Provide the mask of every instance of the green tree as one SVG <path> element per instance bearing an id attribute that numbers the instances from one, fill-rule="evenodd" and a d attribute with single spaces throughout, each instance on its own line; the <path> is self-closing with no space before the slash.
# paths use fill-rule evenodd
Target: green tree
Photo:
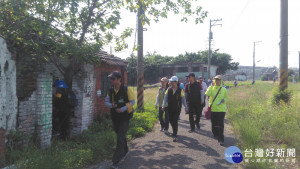
<path id="1" fill-rule="evenodd" d="M 159 66 L 162 64 L 168 64 L 174 58 L 172 57 L 166 56 L 162 56 L 160 55 L 155 52 L 153 53 L 149 53 L 145 55 L 144 62 L 145 67 L 144 70 L 145 82 L 148 83 L 153 83 L 157 82 L 158 79 L 156 78 L 159 78 Z M 135 85 L 136 83 L 136 79 L 137 73 L 136 69 L 137 63 L 137 57 L 136 56 L 125 58 L 128 63 L 128 80 L 130 85 Z"/>
<path id="2" fill-rule="evenodd" d="M 121 18 L 120 13 L 120 8 L 126 8 L 132 12 L 137 12 L 139 8 L 143 8 L 145 13 L 141 17 L 143 24 L 150 24 L 151 19 L 157 22 L 161 18 L 166 18 L 172 12 L 183 16 L 181 20 L 187 22 L 189 16 L 193 16 L 196 23 L 202 23 L 207 14 L 200 6 L 194 7 L 193 3 L 198 0 L 179 0 L 175 1 L 165 0 L 25 0 L 23 1 L 15 0 L 0 1 L 0 34 L 6 39 L 13 48 L 17 49 L 19 53 L 25 53 L 39 60 L 44 59 L 47 61 L 52 62 L 63 75 L 67 84 L 71 87 L 73 76 L 79 72 L 83 62 L 92 62 L 99 61 L 99 58 L 95 57 L 95 53 L 101 50 L 103 44 L 110 43 L 114 38 L 116 45 L 115 49 L 118 51 L 128 47 L 124 40 L 132 34 L 132 29 L 126 28 L 120 36 L 116 36 L 112 34 L 111 30 L 116 28 Z M 71 64 L 63 65 L 62 62 L 67 59 Z"/>
<path id="3" fill-rule="evenodd" d="M 295 73 L 293 69 L 288 69 L 288 76 L 296 75 L 295 74 Z"/>
<path id="4" fill-rule="evenodd" d="M 232 60 L 231 55 L 225 53 L 221 53 L 213 52 L 212 55 L 211 64 L 214 65 L 218 66 L 217 73 L 218 74 L 223 74 L 228 70 L 237 70 L 238 68 L 239 63 L 237 62 L 232 62 Z M 177 64 L 179 63 L 183 63 L 196 62 L 208 64 L 208 51 L 199 51 L 201 52 L 193 53 L 189 53 L 187 52 L 183 55 L 179 55 L 172 60 L 171 63 Z"/>
<path id="5" fill-rule="evenodd" d="M 77 74 L 82 66 L 82 62 L 92 62 L 99 61 L 99 58 L 95 57 L 95 53 L 99 52 L 104 44 L 110 42 L 115 39 L 118 49 L 127 47 L 123 40 L 131 34 L 132 29 L 126 29 L 119 37 L 113 36 L 110 30 L 115 29 L 119 23 L 120 17 L 119 9 L 122 5 L 122 1 L 114 1 L 106 0 L 102 1 L 94 0 L 26 0 L 22 1 L 16 0 L 9 0 L 0 2 L 0 33 L 4 38 L 8 40 L 9 44 L 16 49 L 18 53 L 25 53 L 38 60 L 44 59 L 47 61 L 52 62 L 63 75 L 67 84 L 71 87 L 73 76 Z M 66 65 L 61 64 L 64 60 L 68 60 L 70 64 Z"/>

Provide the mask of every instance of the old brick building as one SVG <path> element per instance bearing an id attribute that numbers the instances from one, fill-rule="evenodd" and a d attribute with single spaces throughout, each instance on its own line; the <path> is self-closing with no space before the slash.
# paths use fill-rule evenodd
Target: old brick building
<path id="1" fill-rule="evenodd" d="M 10 130 L 14 130 L 19 131 L 24 139 L 22 140 L 23 144 L 27 144 L 32 137 L 37 136 L 41 148 L 46 148 L 51 146 L 53 106 L 52 100 L 55 92 L 52 85 L 55 79 L 63 79 L 62 75 L 53 64 L 46 62 L 41 63 L 22 53 L 15 54 L 8 50 L 5 40 L 0 35 L 0 125 L 0 160 L 3 159 L 7 135 Z M 96 55 L 101 58 L 101 63 L 93 65 L 83 63 L 83 69 L 78 76 L 73 77 L 72 89 L 78 100 L 78 106 L 74 109 L 74 114 L 70 120 L 70 132 L 71 136 L 81 134 L 93 121 L 95 114 L 110 111 L 104 108 L 104 97 L 110 82 L 107 78 L 108 74 L 115 70 L 121 71 L 124 77 L 122 81 L 126 84 L 127 78 L 126 71 L 127 63 L 123 60 L 105 52 L 101 52 Z M 68 64 L 67 62 L 62 64 Z"/>
<path id="2" fill-rule="evenodd" d="M 110 111 L 106 106 L 105 108 L 104 101 L 106 96 L 109 88 L 111 86 L 110 81 L 107 77 L 110 73 L 116 70 L 120 71 L 121 72 L 123 76 L 122 81 L 123 84 L 127 85 L 127 70 L 126 72 L 127 66 L 127 62 L 124 60 L 107 53 L 108 52 L 101 52 L 96 55 L 100 57 L 101 61 L 100 65 L 95 65 L 94 69 L 95 71 L 96 77 L 95 102 L 94 111 L 96 115 L 100 113 L 108 112 Z"/>

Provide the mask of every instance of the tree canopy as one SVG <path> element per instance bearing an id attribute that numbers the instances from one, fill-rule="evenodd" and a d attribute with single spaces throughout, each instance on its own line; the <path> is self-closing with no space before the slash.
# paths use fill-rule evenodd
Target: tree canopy
<path id="1" fill-rule="evenodd" d="M 118 51 L 128 47 L 125 41 L 133 32 L 133 28 L 126 28 L 121 35 L 117 36 L 111 32 L 118 27 L 121 17 L 120 10 L 124 8 L 136 13 L 139 8 L 143 8 L 145 13 L 141 16 L 142 24 L 149 24 L 153 20 L 157 22 L 161 18 L 166 18 L 171 12 L 182 15 L 182 21 L 188 21 L 188 17 L 193 17 L 196 23 L 201 23 L 208 13 L 198 6 L 193 7 L 195 0 L 114 0 L 21 0 L 7 0 L 0 2 L 0 33 L 17 52 L 25 53 L 36 59 L 43 59 L 54 64 L 63 75 L 67 84 L 71 83 L 73 77 L 80 69 L 82 62 L 94 62 L 100 59 L 94 57 L 97 52 L 101 50 L 103 45 L 114 41 L 116 45 L 115 49 Z M 67 59 L 71 62 L 66 67 L 60 62 Z"/>
<path id="2" fill-rule="evenodd" d="M 157 81 L 157 78 L 159 78 L 159 66 L 162 64 L 186 64 L 190 62 L 207 64 L 208 62 L 208 51 L 200 51 L 196 53 L 191 52 L 193 53 L 186 52 L 185 54 L 181 54 L 175 57 L 165 56 L 160 55 L 155 52 L 151 54 L 152 53 L 148 53 L 145 57 L 144 61 L 145 67 L 144 71 L 145 81 L 149 83 L 149 82 L 153 82 Z M 224 53 L 220 53 L 214 52 L 212 55 L 212 60 L 211 64 L 214 65 L 218 66 L 217 73 L 218 74 L 223 74 L 227 72 L 225 71 L 232 70 L 237 70 L 238 68 L 239 63 L 237 62 L 232 62 L 232 60 L 231 55 Z M 131 83 L 136 77 L 136 68 L 137 58 L 135 55 L 133 58 L 129 57 L 126 59 L 128 62 L 128 70 L 129 74 L 128 79 Z"/>

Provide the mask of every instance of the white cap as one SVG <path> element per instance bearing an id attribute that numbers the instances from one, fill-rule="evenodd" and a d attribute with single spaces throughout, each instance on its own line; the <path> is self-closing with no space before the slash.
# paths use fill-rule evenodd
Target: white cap
<path id="1" fill-rule="evenodd" d="M 178 82 L 178 77 L 176 76 L 172 76 L 169 80 L 171 83 L 173 81 L 174 83 L 174 81 Z"/>

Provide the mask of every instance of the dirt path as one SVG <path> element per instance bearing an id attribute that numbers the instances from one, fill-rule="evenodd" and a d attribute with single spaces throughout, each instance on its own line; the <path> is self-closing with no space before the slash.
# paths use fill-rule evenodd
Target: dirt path
<path id="1" fill-rule="evenodd" d="M 172 139 L 171 134 L 165 134 L 159 131 L 161 125 L 157 124 L 152 132 L 147 133 L 144 137 L 138 138 L 134 140 L 130 143 L 130 152 L 124 161 L 119 166 L 120 169 L 147 169 L 151 168 L 164 169 L 181 169 L 186 168 L 195 169 L 199 169 L 203 168 L 208 169 L 237 168 L 237 166 L 230 163 L 225 160 L 224 151 L 225 153 L 226 148 L 235 144 L 234 136 L 229 132 L 227 123 L 225 123 L 225 146 L 220 146 L 217 140 L 213 139 L 212 137 L 210 120 L 207 120 L 203 117 L 201 117 L 200 124 L 200 130 L 196 129 L 196 133 L 188 133 L 189 125 L 188 115 L 183 110 L 181 113 L 181 120 L 179 120 L 178 138 L 178 142 L 173 142 Z M 110 161 L 106 161 L 92 167 L 90 169 L 107 169 L 111 163 Z M 171 125 L 169 131 L 172 132 Z"/>

